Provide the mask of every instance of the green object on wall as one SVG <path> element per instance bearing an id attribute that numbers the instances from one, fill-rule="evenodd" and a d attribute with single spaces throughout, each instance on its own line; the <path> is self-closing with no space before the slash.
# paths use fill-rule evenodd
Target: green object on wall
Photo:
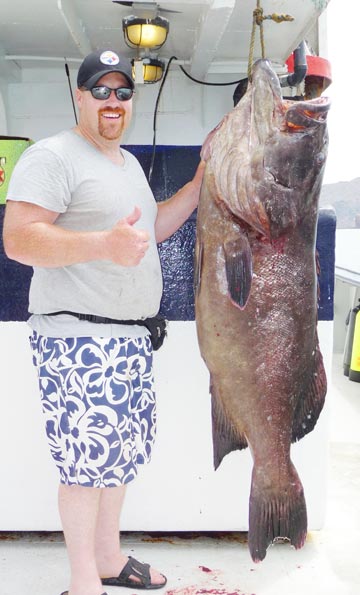
<path id="1" fill-rule="evenodd" d="M 31 139 L 19 137 L 0 136 L 0 204 L 5 204 L 9 180 L 13 169 L 17 161 L 24 150 L 34 143 Z"/>

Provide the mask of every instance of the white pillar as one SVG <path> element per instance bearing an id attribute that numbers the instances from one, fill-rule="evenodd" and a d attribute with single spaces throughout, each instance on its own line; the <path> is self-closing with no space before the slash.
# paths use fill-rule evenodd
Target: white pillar
<path id="1" fill-rule="evenodd" d="M 3 99 L 3 92 L 0 86 L 0 135 L 7 135 L 7 120 L 5 106 Z"/>

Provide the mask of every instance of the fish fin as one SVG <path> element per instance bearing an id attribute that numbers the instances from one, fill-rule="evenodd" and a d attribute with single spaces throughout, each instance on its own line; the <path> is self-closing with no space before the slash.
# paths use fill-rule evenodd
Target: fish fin
<path id="1" fill-rule="evenodd" d="M 303 488 L 295 468 L 290 461 L 290 476 L 286 487 L 278 487 L 276 492 L 264 484 L 263 468 L 258 474 L 254 466 L 249 506 L 249 523 L 248 544 L 250 553 L 254 562 L 259 562 L 265 558 L 267 549 L 274 541 L 286 539 L 297 549 L 301 548 L 305 543 L 307 532 L 307 513 Z"/>
<path id="2" fill-rule="evenodd" d="M 196 295 L 199 292 L 200 288 L 201 276 L 203 257 L 203 244 L 199 242 L 198 242 L 195 249 L 196 251 L 195 265 L 194 274 L 194 289 Z"/>
<path id="3" fill-rule="evenodd" d="M 248 444 L 245 436 L 241 434 L 236 433 L 231 423 L 226 416 L 219 403 L 213 382 L 211 382 L 210 390 L 212 398 L 211 397 L 212 409 L 212 423 L 213 445 L 214 468 L 217 469 L 225 456 L 235 450 L 239 450 L 247 448 Z"/>
<path id="4" fill-rule="evenodd" d="M 319 303 L 320 297 L 320 287 L 319 278 L 321 274 L 321 269 L 320 258 L 318 250 L 316 250 L 315 255 L 316 277 L 317 275 L 317 299 Z"/>
<path id="5" fill-rule="evenodd" d="M 225 264 L 228 289 L 232 302 L 242 310 L 245 307 L 250 294 L 252 279 L 252 255 L 249 241 L 245 235 L 241 235 L 234 239 L 228 239 L 224 244 Z"/>
<path id="6" fill-rule="evenodd" d="M 299 399 L 294 415 L 292 435 L 292 442 L 298 441 L 314 429 L 324 404 L 327 387 L 326 375 L 322 357 L 319 347 L 318 339 L 316 335 L 314 363 L 314 368 L 310 378 L 309 383 Z"/>

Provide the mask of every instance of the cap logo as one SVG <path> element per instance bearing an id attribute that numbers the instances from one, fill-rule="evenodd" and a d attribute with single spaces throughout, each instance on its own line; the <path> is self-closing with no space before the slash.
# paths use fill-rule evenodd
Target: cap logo
<path id="1" fill-rule="evenodd" d="M 111 51 L 110 50 L 103 52 L 100 56 L 100 61 L 104 64 L 112 66 L 118 64 L 120 60 L 118 55 Z"/>

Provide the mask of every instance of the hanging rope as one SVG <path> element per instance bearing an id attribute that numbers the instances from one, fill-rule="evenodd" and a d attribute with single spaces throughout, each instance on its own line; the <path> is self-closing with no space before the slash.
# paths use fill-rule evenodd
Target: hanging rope
<path id="1" fill-rule="evenodd" d="M 251 37 L 249 53 L 248 66 L 248 80 L 251 81 L 251 75 L 253 63 L 254 49 L 255 45 L 256 31 L 256 27 L 259 26 L 260 28 L 260 37 L 262 57 L 263 59 L 265 56 L 265 49 L 263 31 L 263 10 L 260 5 L 260 0 L 257 0 L 257 5 L 253 12 L 253 19 Z"/>
<path id="2" fill-rule="evenodd" d="M 263 60 L 265 57 L 265 47 L 263 25 L 263 20 L 272 20 L 277 23 L 280 23 L 286 21 L 292 21 L 295 19 L 291 15 L 285 14 L 280 14 L 274 13 L 270 15 L 264 15 L 263 10 L 261 6 L 261 0 L 257 0 L 257 5 L 253 12 L 253 19 L 251 37 L 249 53 L 248 68 L 248 78 L 250 82 L 252 69 L 255 43 L 256 31 L 256 27 L 259 26 L 260 30 L 261 55 Z"/>

